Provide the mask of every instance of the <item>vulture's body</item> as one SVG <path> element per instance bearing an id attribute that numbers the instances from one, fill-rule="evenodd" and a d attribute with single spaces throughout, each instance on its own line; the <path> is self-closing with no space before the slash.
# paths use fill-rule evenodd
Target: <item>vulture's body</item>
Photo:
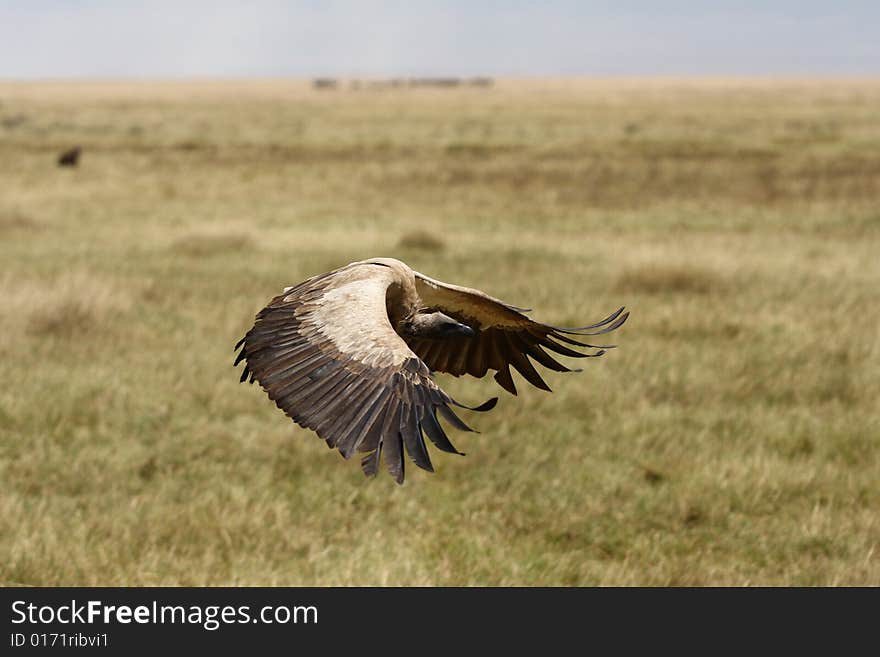
<path id="1" fill-rule="evenodd" d="M 528 359 L 556 371 L 571 371 L 544 350 L 572 357 L 601 356 L 608 347 L 577 342 L 569 335 L 592 336 L 616 330 L 628 318 L 622 308 L 601 322 L 577 329 L 563 329 L 534 322 L 519 309 L 472 289 L 446 284 L 413 271 L 404 263 L 387 257 L 359 262 L 310 278 L 273 299 L 257 316 L 254 326 L 236 346 L 240 351 L 234 363 L 247 361 L 241 380 L 257 381 L 279 408 L 299 424 L 314 431 L 347 459 L 356 452 L 366 453 L 361 462 L 366 475 L 376 475 L 381 458 L 398 484 L 404 480 L 404 452 L 422 469 L 433 470 L 423 435 L 443 451 L 458 453 L 438 421 L 438 416 L 459 430 L 472 431 L 456 415 L 451 407 L 467 408 L 443 392 L 432 379 L 432 371 L 480 377 L 494 369 L 496 382 L 513 394 L 517 394 L 510 371 L 511 366 L 537 387 L 550 390 Z M 471 410 L 486 411 L 495 406 L 496 397 Z M 565 345 L 599 350 L 585 355 Z"/>

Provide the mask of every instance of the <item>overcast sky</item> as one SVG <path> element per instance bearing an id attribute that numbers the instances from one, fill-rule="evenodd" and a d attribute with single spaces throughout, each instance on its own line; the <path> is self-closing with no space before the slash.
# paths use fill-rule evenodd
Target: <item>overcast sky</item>
<path id="1" fill-rule="evenodd" d="M 368 0 L 203 2 L 182 0 L 0 0 L 0 78 L 164 77 L 470 75 L 515 76 L 616 75 L 880 75 L 880 0 L 742 0 L 738 1 L 622 0 L 604 2 L 557 0 L 529 1 L 425 0 L 373 2 Z"/>

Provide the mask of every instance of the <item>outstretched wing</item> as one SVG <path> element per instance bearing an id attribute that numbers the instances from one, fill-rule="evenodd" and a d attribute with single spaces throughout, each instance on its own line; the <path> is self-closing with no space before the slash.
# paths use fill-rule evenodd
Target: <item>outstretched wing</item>
<path id="1" fill-rule="evenodd" d="M 419 467 L 433 472 L 423 433 L 441 450 L 458 454 L 437 419 L 438 414 L 459 430 L 473 431 L 450 410 L 450 405 L 460 406 L 431 380 L 429 371 L 392 328 L 386 309 L 386 290 L 393 282 L 393 271 L 380 265 L 356 264 L 310 279 L 275 298 L 257 316 L 254 326 L 237 345 L 235 364 L 246 361 L 241 380 L 257 381 L 276 405 L 301 426 L 314 430 L 331 448 L 335 446 L 346 459 L 356 452 L 367 452 L 361 463 L 365 475 L 376 475 L 381 455 L 391 475 L 400 484 L 404 479 L 404 450 Z M 496 398 L 473 410 L 490 410 Z"/>
<path id="2" fill-rule="evenodd" d="M 596 345 L 580 342 L 568 336 L 595 336 L 611 332 L 621 326 L 630 315 L 621 308 L 601 321 L 589 326 L 574 328 L 560 328 L 535 322 L 523 314 L 526 310 L 509 305 L 478 290 L 447 284 L 415 272 L 416 289 L 426 307 L 440 311 L 473 328 L 478 335 L 471 337 L 464 336 L 440 340 L 412 338 L 407 340 L 408 345 L 432 371 L 446 372 L 458 376 L 466 374 L 481 378 L 490 370 L 496 370 L 495 380 L 510 393 L 517 394 L 510 370 L 511 366 L 534 386 L 549 391 L 549 387 L 534 368 L 529 358 L 554 371 L 572 371 L 549 355 L 545 349 L 561 355 L 579 358 L 600 356 L 615 345 Z M 598 350 L 592 353 L 582 353 L 565 345 Z"/>

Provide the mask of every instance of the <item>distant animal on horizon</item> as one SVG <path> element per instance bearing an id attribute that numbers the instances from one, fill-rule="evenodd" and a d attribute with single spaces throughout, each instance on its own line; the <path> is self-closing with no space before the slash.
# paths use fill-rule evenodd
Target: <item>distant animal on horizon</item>
<path id="1" fill-rule="evenodd" d="M 76 146 L 60 154 L 57 161 L 59 167 L 74 167 L 78 166 L 80 156 L 82 150 L 80 146 Z"/>
<path id="2" fill-rule="evenodd" d="M 286 289 L 257 314 L 254 325 L 236 345 L 235 365 L 246 361 L 240 381 L 258 382 L 275 404 L 297 423 L 314 431 L 348 460 L 355 452 L 365 453 L 360 465 L 368 477 L 378 473 L 380 457 L 396 483 L 404 483 L 404 450 L 418 467 L 433 472 L 423 434 L 441 451 L 459 454 L 438 422 L 438 415 L 458 430 L 473 431 L 453 411 L 451 406 L 485 412 L 496 406 L 497 396 L 476 407 L 463 406 L 441 390 L 432 378 L 433 372 L 482 377 L 494 369 L 494 378 L 508 393 L 517 394 L 510 370 L 511 366 L 536 388 L 551 391 L 528 358 L 554 371 L 573 372 L 550 356 L 545 349 L 569 357 L 598 357 L 615 345 L 591 345 L 568 336 L 597 336 L 618 329 L 630 315 L 621 308 L 599 322 L 579 328 L 561 328 L 535 322 L 524 314 L 530 310 L 509 305 L 480 291 L 435 280 L 392 258 L 376 258 L 353 263 Z M 597 350 L 592 353 L 579 352 L 569 346 Z"/>

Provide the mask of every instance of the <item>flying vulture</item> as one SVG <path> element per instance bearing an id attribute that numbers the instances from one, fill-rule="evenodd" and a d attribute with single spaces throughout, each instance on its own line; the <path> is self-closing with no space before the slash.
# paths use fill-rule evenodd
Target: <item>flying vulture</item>
<path id="1" fill-rule="evenodd" d="M 560 328 L 535 322 L 523 314 L 529 310 L 512 306 L 477 290 L 444 283 L 412 270 L 403 262 L 389 258 L 377 258 L 349 264 L 286 289 L 257 314 L 255 324 L 236 345 L 235 365 L 246 361 L 240 381 L 257 381 L 276 405 L 301 426 L 314 430 L 331 448 L 336 447 L 347 460 L 356 452 L 365 453 L 360 464 L 366 476 L 376 475 L 381 458 L 397 484 L 404 481 L 404 452 L 422 469 L 433 471 L 423 435 L 442 451 L 459 454 L 440 425 L 438 416 L 459 430 L 472 431 L 454 412 L 453 407 L 486 412 L 496 405 L 497 396 L 477 407 L 463 406 L 448 395 L 433 381 L 432 372 L 482 377 L 494 369 L 494 379 L 508 392 L 517 395 L 509 367 L 513 366 L 531 385 L 550 391 L 528 358 L 554 371 L 572 372 L 549 355 L 546 350 L 569 357 L 597 357 L 612 347 L 582 343 L 568 336 L 595 336 L 618 329 L 630 315 L 621 308 L 600 322 L 580 328 Z M 585 354 L 570 347 L 593 349 Z"/>

